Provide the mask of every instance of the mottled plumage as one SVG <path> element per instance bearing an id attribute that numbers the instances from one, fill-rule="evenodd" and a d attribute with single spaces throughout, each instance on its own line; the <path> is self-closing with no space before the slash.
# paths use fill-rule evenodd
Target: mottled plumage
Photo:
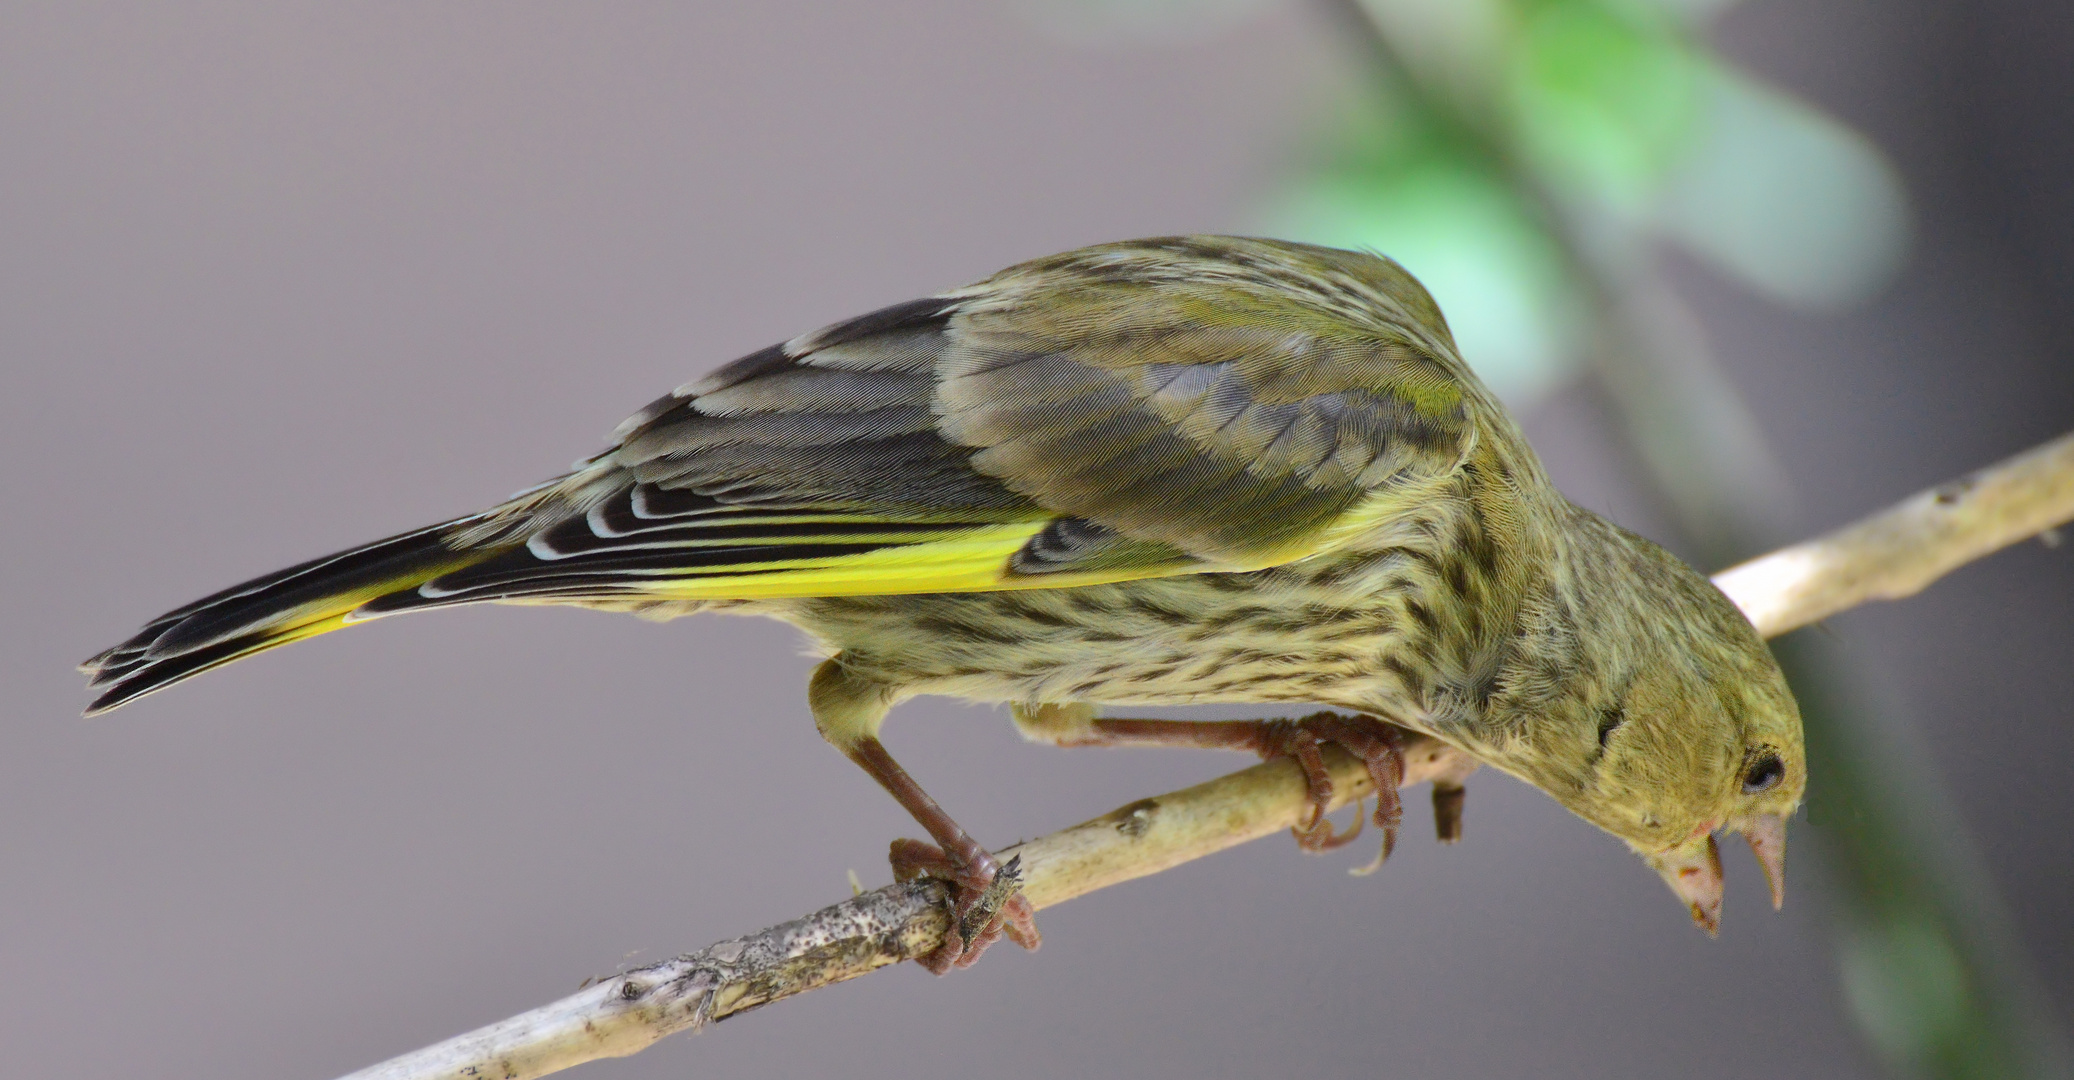
<path id="1" fill-rule="evenodd" d="M 1709 925 L 1719 893 L 1709 834 L 1723 825 L 1778 837 L 1805 784 L 1799 716 L 1771 657 L 1746 620 L 1707 580 L 1659 548 L 1562 499 L 1507 413 L 1459 359 L 1438 308 L 1402 268 L 1374 256 L 1264 240 L 1190 236 L 1098 246 L 1021 264 L 979 283 L 833 325 L 731 363 L 644 408 L 614 432 L 615 444 L 574 471 L 483 512 L 260 579 L 168 614 L 90 663 L 102 710 L 257 650 L 391 612 L 472 602 L 567 603 L 666 617 L 713 609 L 776 616 L 804 628 L 830 655 L 809 696 L 823 733 L 857 758 L 894 702 L 924 692 L 1033 706 L 1303 701 L 1356 711 L 1431 734 L 1539 787 L 1650 858 Z M 1034 737 L 1059 738 L 1056 725 L 1024 724 Z"/>

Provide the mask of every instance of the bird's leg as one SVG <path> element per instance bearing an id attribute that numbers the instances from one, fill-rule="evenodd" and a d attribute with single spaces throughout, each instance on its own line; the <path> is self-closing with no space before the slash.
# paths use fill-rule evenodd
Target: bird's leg
<path id="1" fill-rule="evenodd" d="M 1458 843 L 1462 836 L 1462 822 L 1466 793 L 1463 781 L 1480 766 L 1476 759 L 1458 751 L 1443 751 L 1427 761 L 1437 840 L 1444 845 Z M 1441 765 L 1438 771 L 1432 771 L 1432 765 Z"/>
<path id="2" fill-rule="evenodd" d="M 988 946 L 1006 936 L 1028 950 L 1041 944 L 1030 902 L 1013 888 L 1021 878 L 1014 863 L 1005 869 L 929 795 L 888 752 L 876 734 L 893 697 L 889 687 L 849 674 L 833 658 L 818 669 L 810 685 L 810 700 L 820 732 L 885 788 L 935 840 L 936 847 L 913 840 L 895 840 L 889 854 L 897 880 L 927 875 L 946 879 L 953 891 L 954 925 L 939 948 L 917 961 L 937 975 L 975 963 Z"/>
<path id="3" fill-rule="evenodd" d="M 1384 857 L 1392 850 L 1402 815 L 1398 789 L 1404 775 L 1403 737 L 1398 728 L 1376 718 L 1323 712 L 1295 720 L 1195 721 L 1098 718 L 1085 706 L 1046 705 L 1015 709 L 1015 717 L 1026 736 L 1064 746 L 1167 746 L 1234 750 L 1255 753 L 1265 759 L 1294 758 L 1305 772 L 1313 813 L 1309 824 L 1292 830 L 1304 850 L 1316 852 L 1340 847 L 1359 835 L 1360 821 L 1346 833 L 1337 833 L 1325 815 L 1333 797 L 1333 785 L 1319 748 L 1325 743 L 1337 743 L 1364 762 L 1376 787 L 1377 802 L 1373 820 L 1384 830 Z M 1455 786 L 1453 825 L 1459 832 L 1459 785 Z"/>
<path id="4" fill-rule="evenodd" d="M 926 875 L 942 878 L 953 885 L 956 923 L 939 949 L 917 960 L 936 974 L 973 965 L 987 948 L 1005 935 L 1026 949 L 1036 949 L 1042 942 L 1034 923 L 1034 910 L 1024 896 L 993 887 L 1004 871 L 996 859 L 929 796 L 875 737 L 865 737 L 845 752 L 887 790 L 936 841 L 936 847 L 909 839 L 894 840 L 888 854 L 898 881 Z"/>

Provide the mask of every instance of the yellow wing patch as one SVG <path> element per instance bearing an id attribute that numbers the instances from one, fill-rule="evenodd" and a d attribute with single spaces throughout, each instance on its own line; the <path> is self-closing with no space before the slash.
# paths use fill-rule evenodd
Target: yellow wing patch
<path id="1" fill-rule="evenodd" d="M 663 599 L 737 600 L 986 591 L 1079 586 L 1185 572 L 1124 568 L 1039 575 L 1013 575 L 1008 560 L 1048 524 L 1043 520 L 967 528 L 918 542 L 911 535 L 902 537 L 903 543 L 859 554 L 731 565 L 725 573 L 657 580 L 642 592 Z"/>

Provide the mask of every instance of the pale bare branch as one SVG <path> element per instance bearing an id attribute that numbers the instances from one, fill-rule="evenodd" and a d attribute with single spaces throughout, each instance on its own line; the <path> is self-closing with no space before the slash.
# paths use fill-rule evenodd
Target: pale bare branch
<path id="1" fill-rule="evenodd" d="M 911 881 L 868 892 L 800 919 L 618 976 L 546 1006 L 353 1074 L 346 1080 L 528 1080 L 592 1060 L 635 1053 L 661 1038 L 802 992 L 856 977 L 936 949 L 949 926 L 940 885 Z M 1737 566 L 1714 579 L 1771 637 L 1865 602 L 1907 596 L 1962 564 L 2074 518 L 2074 434 L 1903 502 L 1842 530 Z M 1308 793 L 1298 765 L 1280 760 L 1127 806 L 1088 822 L 1003 851 L 1002 857 L 1021 856 L 1025 894 L 1039 909 L 1293 827 L 1309 816 Z M 1408 737 L 1406 785 L 1430 783 L 1452 793 L 1476 763 L 1426 736 Z M 1337 808 L 1373 792 L 1363 764 L 1328 746 Z"/>
<path id="2" fill-rule="evenodd" d="M 872 890 L 806 917 L 615 977 L 549 1005 L 351 1075 L 350 1080 L 514 1079 L 538 1077 L 588 1061 L 631 1054 L 668 1035 L 933 951 L 948 928 L 943 890 L 934 882 L 913 882 Z M 1025 894 L 1039 909 L 1293 827 L 1310 814 L 1305 781 L 1297 764 L 1286 759 L 1253 767 L 1187 789 L 1133 803 L 1102 817 L 999 852 L 1022 860 Z M 1405 783 L 1458 784 L 1475 763 L 1428 737 L 1407 739 Z M 1365 765 L 1329 746 L 1326 759 L 1335 785 L 1335 809 L 1373 792 Z"/>
<path id="3" fill-rule="evenodd" d="M 2074 519 L 2074 434 L 2070 434 L 1957 480 L 1920 493 L 1884 511 L 1827 535 L 1762 556 L 1720 573 L 1713 579 L 1769 638 L 1873 600 L 1906 598 L 1958 567 Z"/>

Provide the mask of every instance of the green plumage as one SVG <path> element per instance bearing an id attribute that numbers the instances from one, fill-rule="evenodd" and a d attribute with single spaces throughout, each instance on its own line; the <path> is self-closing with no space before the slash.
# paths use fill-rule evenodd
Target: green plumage
<path id="1" fill-rule="evenodd" d="M 1320 702 L 1430 733 L 1540 788 L 1657 861 L 1692 863 L 1706 834 L 1790 813 L 1805 782 L 1798 713 L 1762 641 L 1706 579 L 1663 551 L 1562 500 L 1509 416 L 1461 360 L 1432 298 L 1398 265 L 1374 256 L 1266 240 L 1185 236 L 1105 245 L 1031 261 L 969 286 L 836 324 L 726 365 L 640 411 L 615 433 L 615 444 L 568 475 L 480 513 L 271 576 L 170 613 L 89 664 L 104 709 L 254 651 L 380 614 L 470 602 L 565 603 L 669 616 L 716 608 L 786 618 L 814 636 L 832 657 L 813 704 L 823 732 L 855 756 L 894 701 L 921 692 L 1031 705 Z M 1774 781 L 1747 791 L 1751 761 L 1777 761 Z"/>

